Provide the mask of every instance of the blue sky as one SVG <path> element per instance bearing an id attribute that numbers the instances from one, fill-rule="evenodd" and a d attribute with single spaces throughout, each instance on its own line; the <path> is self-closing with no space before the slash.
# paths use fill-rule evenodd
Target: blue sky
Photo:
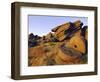
<path id="1" fill-rule="evenodd" d="M 77 17 L 63 16 L 43 16 L 39 15 L 41 16 L 37 15 L 29 15 L 28 18 L 28 23 L 29 33 L 34 33 L 32 34 L 42 36 L 50 32 L 52 28 L 53 28 L 64 23 L 69 22 L 73 22 L 77 20 L 81 20 L 82 21 L 84 25 L 88 25 L 88 18 L 86 17 Z"/>

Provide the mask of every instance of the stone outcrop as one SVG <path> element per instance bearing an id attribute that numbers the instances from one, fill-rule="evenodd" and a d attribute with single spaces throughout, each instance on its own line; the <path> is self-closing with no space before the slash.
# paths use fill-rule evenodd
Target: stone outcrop
<path id="1" fill-rule="evenodd" d="M 87 43 L 88 39 L 88 26 L 83 26 L 83 23 L 79 20 L 78 20 L 74 22 L 68 22 L 58 26 L 52 29 L 51 32 L 50 32 L 44 36 L 41 37 L 37 35 L 32 34 L 32 33 L 29 35 L 28 42 L 29 49 L 28 50 L 29 66 L 35 66 L 52 65 L 58 65 L 75 64 L 82 64 L 87 63 L 87 47 L 88 41 Z"/>
<path id="2" fill-rule="evenodd" d="M 76 33 L 79 29 L 80 30 L 83 24 L 82 22 L 78 20 L 79 21 L 77 21 L 73 23 L 69 22 L 70 23 L 66 23 L 56 27 L 57 28 L 53 28 L 52 30 L 54 33 L 56 37 L 59 41 L 62 41 L 73 36 L 75 32 Z"/>

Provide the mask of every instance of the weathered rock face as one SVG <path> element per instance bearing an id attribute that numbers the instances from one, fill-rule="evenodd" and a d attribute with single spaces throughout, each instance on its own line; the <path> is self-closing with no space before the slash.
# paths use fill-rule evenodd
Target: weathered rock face
<path id="1" fill-rule="evenodd" d="M 81 36 L 75 36 L 71 38 L 66 44 L 66 46 L 67 46 L 76 50 L 82 53 L 85 53 L 86 52 L 86 48 L 84 47 L 86 47 L 84 38 Z"/>
<path id="2" fill-rule="evenodd" d="M 87 28 L 89 27 L 85 26 L 83 28 L 83 24 L 82 22 L 78 20 L 79 21 L 72 22 L 74 23 L 70 22 L 66 23 L 58 26 L 54 28 L 51 31 L 53 32 L 50 32 L 46 35 L 42 37 L 41 37 L 37 35 L 33 35 L 32 32 L 29 36 L 28 42 L 29 46 L 28 53 L 29 62 L 29 66 L 35 66 L 52 65 L 58 65 L 75 64 L 82 64 L 87 63 L 87 46 L 88 34 L 88 30 Z"/>
<path id="3" fill-rule="evenodd" d="M 57 64 L 77 64 L 81 63 L 81 62 L 82 58 L 81 60 L 82 54 L 81 53 L 77 51 L 72 48 L 67 47 L 63 44 L 64 45 L 61 45 L 56 56 L 55 60 Z"/>
<path id="4" fill-rule="evenodd" d="M 77 21 L 73 23 L 70 22 L 68 23 L 63 24 L 51 30 L 54 32 L 54 33 L 56 37 L 59 41 L 63 41 L 65 39 L 70 38 L 79 30 L 80 30 L 83 24 L 82 22 L 78 20 L 79 21 Z"/>

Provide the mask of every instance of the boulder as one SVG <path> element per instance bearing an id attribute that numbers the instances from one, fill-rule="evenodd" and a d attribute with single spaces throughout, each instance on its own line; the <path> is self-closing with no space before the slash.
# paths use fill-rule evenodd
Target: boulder
<path id="1" fill-rule="evenodd" d="M 78 20 L 79 21 L 75 21 L 74 23 L 71 22 L 63 24 L 53 29 L 54 34 L 59 41 L 63 41 L 64 39 L 68 39 L 72 37 L 78 30 L 80 30 L 83 24 L 82 22 Z M 55 29 L 57 30 L 54 30 Z"/>

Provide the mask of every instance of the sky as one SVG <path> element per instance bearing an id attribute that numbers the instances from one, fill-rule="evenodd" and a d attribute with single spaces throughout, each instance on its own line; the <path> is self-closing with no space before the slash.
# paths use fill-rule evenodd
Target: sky
<path id="1" fill-rule="evenodd" d="M 42 36 L 47 34 L 52 31 L 51 30 L 51 29 L 56 27 L 64 23 L 69 22 L 75 22 L 77 20 L 81 20 L 81 23 L 82 21 L 84 26 L 87 25 L 88 25 L 88 18 L 86 17 L 77 17 L 63 16 L 49 16 L 35 15 L 29 15 L 28 18 L 28 22 L 29 34 L 32 33 L 35 35 L 37 35 Z"/>

